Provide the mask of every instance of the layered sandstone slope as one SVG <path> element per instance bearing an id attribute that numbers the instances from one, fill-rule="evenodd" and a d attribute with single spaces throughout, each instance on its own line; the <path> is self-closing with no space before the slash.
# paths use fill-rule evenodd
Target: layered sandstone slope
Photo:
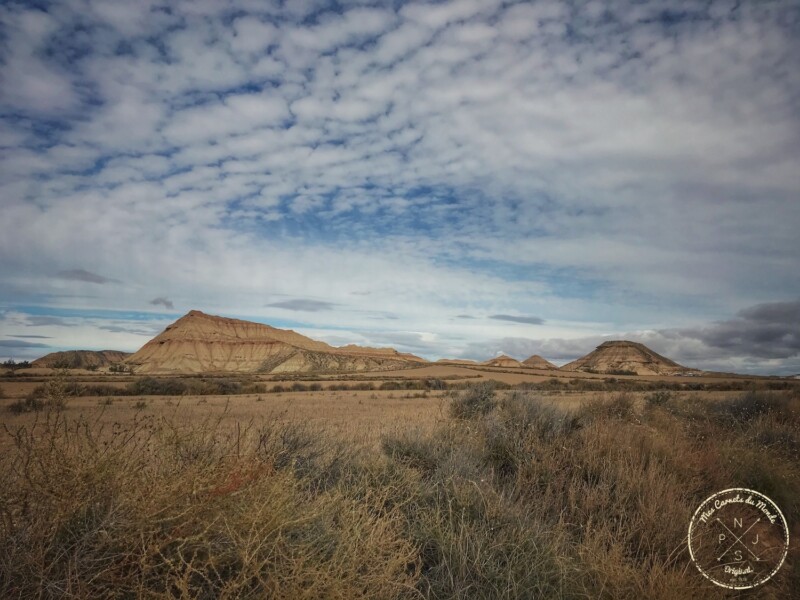
<path id="1" fill-rule="evenodd" d="M 640 343 L 628 341 L 607 341 L 598 346 L 594 351 L 583 357 L 561 367 L 562 370 L 592 372 L 610 374 L 629 372 L 639 375 L 669 375 L 694 371 L 658 354 Z"/>
<path id="2" fill-rule="evenodd" d="M 522 366 L 520 362 L 506 355 L 501 355 L 483 362 L 482 365 L 486 366 L 512 368 L 518 368 Z"/>
<path id="3" fill-rule="evenodd" d="M 533 355 L 522 362 L 522 365 L 530 368 L 541 369 L 556 370 L 559 368 L 552 363 L 548 361 L 539 355 Z"/>
<path id="4" fill-rule="evenodd" d="M 281 373 L 392 370 L 425 363 L 424 359 L 387 348 L 376 349 L 350 345 L 339 348 L 309 338 L 290 330 L 284 330 L 258 323 L 204 314 L 199 311 L 191 311 L 146 344 L 126 361 L 138 373 L 185 373 L 240 372 Z"/>
<path id="5" fill-rule="evenodd" d="M 60 368 L 81 369 L 105 367 L 115 363 L 121 362 L 131 355 L 130 353 L 111 350 L 94 351 L 84 350 L 72 350 L 70 351 L 54 352 L 46 355 L 32 362 L 32 367 Z"/>

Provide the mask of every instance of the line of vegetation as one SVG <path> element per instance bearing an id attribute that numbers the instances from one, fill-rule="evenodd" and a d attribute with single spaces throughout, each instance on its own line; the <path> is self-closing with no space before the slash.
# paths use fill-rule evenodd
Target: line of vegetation
<path id="1" fill-rule="evenodd" d="M 300 392 L 339 391 L 426 391 L 467 390 L 485 385 L 488 381 L 494 390 L 512 390 L 551 392 L 609 392 L 618 391 L 664 393 L 684 391 L 799 390 L 800 386 L 788 381 L 767 381 L 758 383 L 740 381 L 707 383 L 699 382 L 677 382 L 639 381 L 613 378 L 597 379 L 571 379 L 553 378 L 539 382 L 525 382 L 514 385 L 497 380 L 467 381 L 448 381 L 441 379 L 408 379 L 326 384 L 319 382 L 304 383 L 296 381 L 291 384 L 272 384 L 242 377 L 160 378 L 146 377 L 135 379 L 123 386 L 86 383 L 62 376 L 53 378 L 59 381 L 64 397 L 137 396 L 182 396 L 237 395 Z M 15 403 L 9 408 L 17 412 L 31 410 L 43 407 L 42 399 L 47 393 L 49 382 L 38 386 L 26 396 L 24 406 Z"/>
<path id="2" fill-rule="evenodd" d="M 31 368 L 32 364 L 28 361 L 15 362 L 12 358 L 0 363 L 0 367 L 7 369 L 11 372 L 22 369 L 26 369 Z"/>
<path id="3" fill-rule="evenodd" d="M 122 387 L 108 384 L 90 384 L 72 380 L 68 377 L 61 376 L 38 386 L 31 391 L 22 402 L 11 404 L 11 411 L 22 412 L 41 408 L 45 405 L 41 400 L 47 395 L 52 382 L 58 382 L 64 398 L 75 397 L 150 396 L 194 396 L 217 395 L 237 395 L 292 392 L 318 392 L 324 389 L 334 391 L 417 390 L 431 391 L 447 389 L 447 384 L 441 380 L 410 380 L 375 382 L 362 382 L 350 384 L 333 384 L 324 388 L 320 382 L 306 383 L 295 382 L 290 385 L 273 384 L 238 378 L 212 378 L 196 379 L 143 377 L 135 380 Z"/>

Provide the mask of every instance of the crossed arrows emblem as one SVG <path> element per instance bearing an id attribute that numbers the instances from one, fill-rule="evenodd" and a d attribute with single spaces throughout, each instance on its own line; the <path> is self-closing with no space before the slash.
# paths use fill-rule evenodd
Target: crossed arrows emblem
<path id="1" fill-rule="evenodd" d="M 756 519 L 745 532 L 738 536 L 731 531 L 719 518 L 714 519 L 721 524 L 730 535 L 734 538 L 734 542 L 717 558 L 718 563 L 734 546 L 738 544 L 745 548 L 755 559 L 755 560 L 760 562 L 761 558 L 752 551 L 750 549 L 745 543 L 741 541 L 744 536 L 759 522 L 761 521 L 761 518 Z"/>

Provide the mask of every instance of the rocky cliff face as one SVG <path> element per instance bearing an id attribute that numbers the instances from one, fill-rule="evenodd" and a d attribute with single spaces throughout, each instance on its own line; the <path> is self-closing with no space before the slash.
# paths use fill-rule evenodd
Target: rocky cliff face
<path id="1" fill-rule="evenodd" d="M 121 362 L 131 355 L 130 353 L 111 350 L 94 351 L 84 350 L 71 350 L 73 351 L 53 352 L 32 362 L 32 366 L 37 367 L 60 368 L 81 368 L 83 369 L 105 367 L 115 363 Z"/>
<path id="2" fill-rule="evenodd" d="M 192 311 L 171 325 L 126 360 L 126 364 L 133 366 L 136 373 L 203 373 L 208 372 L 283 373 L 365 371 L 399 369 L 424 363 L 423 359 L 386 348 L 379 349 L 351 346 L 337 348 L 289 330 L 278 329 L 263 324 L 205 314 L 199 311 Z"/>
<path id="3" fill-rule="evenodd" d="M 593 352 L 562 367 L 561 370 L 592 372 L 611 374 L 617 374 L 628 372 L 640 375 L 668 375 L 692 371 L 665 357 L 658 354 L 640 343 L 628 341 L 607 341 L 598 346 Z"/>

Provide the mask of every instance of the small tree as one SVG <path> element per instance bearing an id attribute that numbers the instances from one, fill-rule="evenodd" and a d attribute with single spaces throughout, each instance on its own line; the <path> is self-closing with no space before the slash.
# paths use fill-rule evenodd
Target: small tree
<path id="1" fill-rule="evenodd" d="M 44 403 L 47 407 L 56 410 L 63 410 L 66 406 L 66 398 L 68 394 L 68 373 L 66 368 L 61 368 L 52 379 L 45 384 L 43 397 Z"/>

